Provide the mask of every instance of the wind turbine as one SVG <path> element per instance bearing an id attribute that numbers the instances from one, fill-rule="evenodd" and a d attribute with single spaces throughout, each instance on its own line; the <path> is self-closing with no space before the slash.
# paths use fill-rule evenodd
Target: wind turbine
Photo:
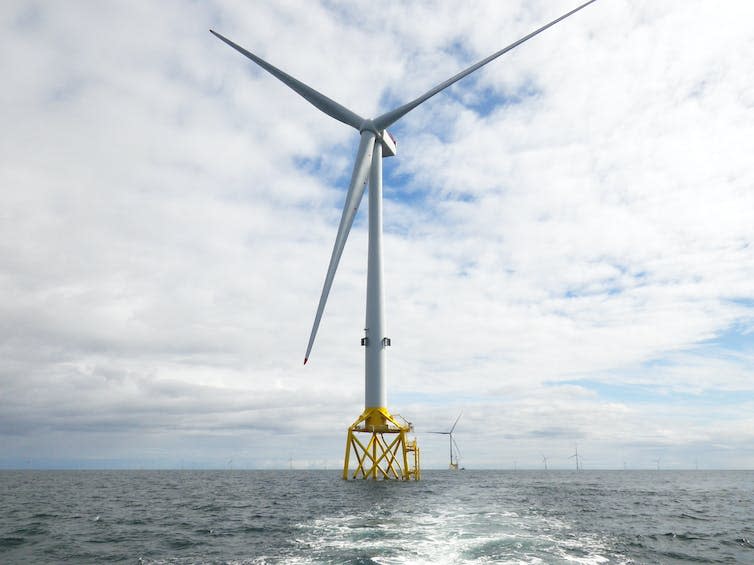
<path id="1" fill-rule="evenodd" d="M 544 470 L 548 470 L 548 459 L 543 453 L 542 456 L 542 460 L 544 464 Z"/>
<path id="2" fill-rule="evenodd" d="M 398 422 L 387 409 L 385 369 L 386 348 L 392 344 L 387 334 L 384 310 L 382 233 L 382 158 L 396 155 L 397 145 L 387 129 L 412 110 L 429 99 L 485 65 L 595 1 L 590 0 L 460 72 L 416 98 L 373 119 L 366 119 L 288 74 L 213 30 L 212 34 L 271 74 L 327 115 L 357 130 L 361 136 L 341 218 L 304 359 L 304 365 L 308 362 L 332 284 L 345 244 L 368 182 L 369 188 L 367 297 L 365 336 L 360 340 L 365 349 L 365 409 L 348 430 L 343 478 L 373 478 L 420 479 L 419 452 L 415 440 L 408 440 L 407 435 L 413 428 L 409 422 Z M 348 472 L 351 450 L 355 454 L 358 465 L 353 473 Z M 370 439 L 364 444 L 356 435 L 368 434 Z M 409 466 L 409 453 L 414 465 Z"/>
<path id="3" fill-rule="evenodd" d="M 576 471 L 580 471 L 582 468 L 580 464 L 580 456 L 578 452 L 578 447 L 576 444 L 575 449 L 575 453 L 569 457 L 569 459 L 574 458 L 575 458 L 576 464 Z"/>
<path id="4" fill-rule="evenodd" d="M 449 470 L 459 470 L 460 451 L 453 437 L 453 432 L 462 414 L 462 410 L 449 431 L 432 431 L 428 433 L 447 435 L 449 436 L 449 447 L 450 457 Z M 458 455 L 454 461 L 453 453 L 454 445 Z"/>

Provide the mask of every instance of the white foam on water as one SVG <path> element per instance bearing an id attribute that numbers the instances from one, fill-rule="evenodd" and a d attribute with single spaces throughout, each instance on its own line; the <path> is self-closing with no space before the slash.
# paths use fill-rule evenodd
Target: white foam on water
<path id="1" fill-rule="evenodd" d="M 553 517 L 537 515 L 521 516 L 514 512 L 490 512 L 466 513 L 444 508 L 423 513 L 383 514 L 372 511 L 350 516 L 333 516 L 298 525 L 300 533 L 296 540 L 303 553 L 300 563 L 335 562 L 360 558 L 368 558 L 381 565 L 421 564 L 484 563 L 538 564 L 547 563 L 578 563 L 583 565 L 628 564 L 631 560 L 610 550 L 610 541 L 593 534 L 576 534 L 571 525 Z"/>

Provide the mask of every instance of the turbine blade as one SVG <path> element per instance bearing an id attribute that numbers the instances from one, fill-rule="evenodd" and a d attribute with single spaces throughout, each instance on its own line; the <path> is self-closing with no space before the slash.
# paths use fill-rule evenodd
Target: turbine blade
<path id="1" fill-rule="evenodd" d="M 462 414 L 462 409 L 458 416 L 450 430 L 449 434 L 450 433 L 452 434 Z"/>
<path id="2" fill-rule="evenodd" d="M 456 450 L 457 454 L 457 460 L 461 458 L 461 453 L 459 448 L 457 444 L 453 438 L 452 442 Z"/>
<path id="3" fill-rule="evenodd" d="M 375 134 L 369 130 L 361 133 L 361 139 L 354 165 L 353 171 L 333 250 L 328 268 L 313 326 L 311 332 L 305 356 L 304 365 L 308 361 L 325 306 L 342 253 L 358 208 L 364 193 L 371 164 L 375 141 Z"/>
<path id="4" fill-rule="evenodd" d="M 218 33 L 210 29 L 213 35 L 251 60 L 284 83 L 321 111 L 339 121 L 360 130 L 364 120 L 360 116 L 312 88 L 279 69 Z"/>
<path id="5" fill-rule="evenodd" d="M 525 42 L 538 34 L 587 6 L 597 0 L 590 0 L 583 4 L 498 51 L 455 75 L 447 80 L 441 83 L 414 100 L 405 104 L 378 117 L 374 121 L 377 130 L 382 130 L 387 128 L 413 109 L 438 93 L 497 58 Z"/>

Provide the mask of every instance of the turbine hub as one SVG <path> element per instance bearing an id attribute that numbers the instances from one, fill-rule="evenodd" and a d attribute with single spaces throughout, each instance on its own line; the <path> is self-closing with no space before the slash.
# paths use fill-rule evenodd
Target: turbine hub
<path id="1" fill-rule="evenodd" d="M 383 158 L 394 156 L 397 154 L 397 142 L 387 130 L 378 130 L 376 125 L 372 119 L 364 119 L 358 132 L 361 134 L 366 131 L 372 132 L 381 143 L 383 150 Z"/>
<path id="2" fill-rule="evenodd" d="M 380 134 L 375 125 L 373 120 L 369 119 L 365 119 L 362 123 L 358 133 L 362 133 L 365 131 L 369 131 L 373 132 L 377 136 L 381 135 Z"/>

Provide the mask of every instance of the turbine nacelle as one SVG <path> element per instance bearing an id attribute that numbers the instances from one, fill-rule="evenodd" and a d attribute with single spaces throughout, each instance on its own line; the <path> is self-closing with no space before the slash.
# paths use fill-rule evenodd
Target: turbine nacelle
<path id="1" fill-rule="evenodd" d="M 394 156 L 397 154 L 397 142 L 394 137 L 390 134 L 388 130 L 384 130 L 379 134 L 378 139 L 380 140 L 382 147 L 382 154 L 383 158 Z"/>

